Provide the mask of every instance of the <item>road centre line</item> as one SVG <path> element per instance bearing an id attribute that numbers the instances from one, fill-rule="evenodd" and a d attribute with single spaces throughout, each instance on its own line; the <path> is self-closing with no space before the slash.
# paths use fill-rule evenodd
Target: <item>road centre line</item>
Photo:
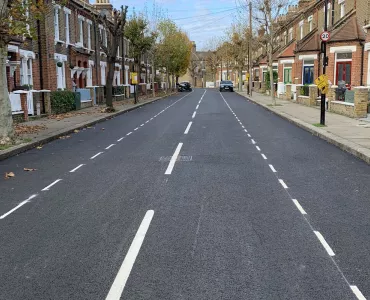
<path id="1" fill-rule="evenodd" d="M 199 107 L 199 103 L 196 107 L 197 110 Z"/>
<path id="2" fill-rule="evenodd" d="M 251 137 L 250 133 L 249 135 L 248 133 L 248 137 Z"/>
<path id="3" fill-rule="evenodd" d="M 139 129 L 137 126 L 134 130 L 135 131 Z"/>
<path id="4" fill-rule="evenodd" d="M 263 154 L 260 155 L 264 158 L 263 159 L 267 160 L 267 157 Z"/>
<path id="5" fill-rule="evenodd" d="M 353 285 L 350 286 L 350 287 L 355 295 L 356 295 L 357 299 L 362 300 L 366 300 L 366 299 L 358 288 L 357 286 Z"/>
<path id="6" fill-rule="evenodd" d="M 256 144 L 256 143 L 253 138 L 252 140 L 251 138 L 252 144 Z"/>
<path id="7" fill-rule="evenodd" d="M 15 207 L 6 213 L 0 216 L 0 219 L 4 219 L 5 218 L 12 213 L 24 205 L 37 196 L 37 194 L 33 194 L 35 195 L 32 195 L 27 199 L 23 201 Z"/>
<path id="8" fill-rule="evenodd" d="M 130 132 L 125 135 L 128 136 L 132 134 L 132 132 Z"/>
<path id="9" fill-rule="evenodd" d="M 195 110 L 192 116 L 192 118 L 195 118 L 196 112 Z"/>
<path id="10" fill-rule="evenodd" d="M 153 120 L 153 116 L 152 118 L 149 120 Z"/>
<path id="11" fill-rule="evenodd" d="M 113 144 L 109 145 L 109 146 L 105 148 L 107 150 L 116 145 L 114 144 Z"/>
<path id="12" fill-rule="evenodd" d="M 145 124 L 144 123 L 139 126 L 143 127 Z"/>
<path id="13" fill-rule="evenodd" d="M 104 152 L 100 152 L 96 154 L 90 158 L 91 160 L 102 154 Z"/>
<path id="14" fill-rule="evenodd" d="M 149 121 L 148 119 L 145 123 L 147 124 Z"/>
<path id="15" fill-rule="evenodd" d="M 316 231 L 314 231 L 315 234 L 327 252 L 330 256 L 334 256 L 335 254 L 334 252 L 324 238 L 320 232 Z"/>
<path id="16" fill-rule="evenodd" d="M 116 141 L 119 142 L 123 140 L 125 138 L 123 137 L 120 138 Z"/>
<path id="17" fill-rule="evenodd" d="M 245 132 L 248 132 L 247 129 L 244 129 Z"/>
<path id="18" fill-rule="evenodd" d="M 188 134 L 189 131 L 192 124 L 192 122 L 190 121 L 184 133 L 184 134 Z"/>
<path id="19" fill-rule="evenodd" d="M 243 130 L 245 127 L 243 124 L 242 126 Z"/>
<path id="20" fill-rule="evenodd" d="M 136 259 L 148 230 L 154 215 L 154 210 L 148 210 L 145 215 L 135 236 L 120 268 L 105 300 L 118 300 L 120 299 Z"/>
<path id="21" fill-rule="evenodd" d="M 183 145 L 183 143 L 179 143 L 169 163 L 168 167 L 165 172 L 165 175 L 170 175 L 172 172 L 174 166 L 176 162 L 178 156 L 180 152 Z"/>
<path id="22" fill-rule="evenodd" d="M 277 172 L 273 165 L 269 164 L 269 166 L 272 171 L 272 172 L 276 173 Z"/>
<path id="23" fill-rule="evenodd" d="M 278 179 L 280 183 L 283 187 L 283 188 L 288 189 L 288 187 L 282 179 Z"/>
<path id="24" fill-rule="evenodd" d="M 80 164 L 80 165 L 68 172 L 73 173 L 74 173 L 74 172 L 83 166 L 84 166 L 84 164 Z"/>
<path id="25" fill-rule="evenodd" d="M 56 180 L 52 183 L 43 189 L 41 190 L 43 191 L 47 191 L 53 186 L 57 183 L 61 181 L 63 179 L 58 179 Z"/>
<path id="26" fill-rule="evenodd" d="M 261 150 L 259 146 L 256 146 L 256 148 L 258 151 L 262 151 Z"/>
<path id="27" fill-rule="evenodd" d="M 299 200 L 293 199 L 292 200 L 298 209 L 301 213 L 301 214 L 305 215 L 307 214 L 306 212 L 303 208 L 298 201 Z"/>

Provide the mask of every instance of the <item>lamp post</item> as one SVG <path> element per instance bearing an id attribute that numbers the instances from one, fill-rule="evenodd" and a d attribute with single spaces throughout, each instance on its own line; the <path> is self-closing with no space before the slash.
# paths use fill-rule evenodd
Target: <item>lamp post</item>
<path id="1" fill-rule="evenodd" d="M 321 96 L 321 100 L 320 119 L 320 123 L 321 125 L 325 125 L 325 110 L 326 94 L 322 93 Z M 323 74 L 327 73 L 326 72 L 326 67 L 328 64 L 328 58 L 326 55 L 326 41 L 322 41 L 321 44 L 321 49 L 323 60 L 322 59 L 323 70 Z M 328 4 L 328 0 L 325 0 L 325 11 L 324 16 L 325 14 L 324 21 L 324 31 L 327 32 L 327 25 L 328 21 L 327 18 Z"/>

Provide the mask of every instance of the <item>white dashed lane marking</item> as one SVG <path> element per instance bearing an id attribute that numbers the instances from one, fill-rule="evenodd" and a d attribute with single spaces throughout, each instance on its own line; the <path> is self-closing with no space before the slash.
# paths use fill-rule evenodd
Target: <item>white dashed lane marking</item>
<path id="1" fill-rule="evenodd" d="M 43 191 L 47 191 L 53 186 L 57 183 L 61 181 L 63 179 L 58 179 L 56 180 L 52 183 L 43 189 L 41 190 Z"/>
<path id="2" fill-rule="evenodd" d="M 80 164 L 80 165 L 70 171 L 70 173 L 73 173 L 83 166 L 84 166 L 84 164 Z"/>
<path id="3" fill-rule="evenodd" d="M 105 148 L 107 150 L 116 145 L 114 144 L 113 144 L 109 145 L 109 146 Z"/>
<path id="4" fill-rule="evenodd" d="M 91 160 L 96 158 L 98 156 L 102 154 L 104 152 L 100 152 L 96 154 L 90 158 Z"/>
<path id="5" fill-rule="evenodd" d="M 316 231 L 314 231 L 315 234 L 327 252 L 330 256 L 335 256 L 335 254 L 331 247 L 329 245 L 324 238 L 320 232 Z"/>

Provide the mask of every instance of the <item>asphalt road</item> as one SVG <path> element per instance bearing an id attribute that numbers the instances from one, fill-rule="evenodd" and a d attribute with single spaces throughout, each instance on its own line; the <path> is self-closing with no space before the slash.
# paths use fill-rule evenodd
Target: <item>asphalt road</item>
<path id="1" fill-rule="evenodd" d="M 81 131 L 64 140 L 58 140 L 0 163 L 0 174 L 11 171 L 16 174 L 15 178 L 0 181 L 0 299 L 90 299 L 234 299 L 370 299 L 370 187 L 370 167 L 363 162 L 259 107 L 234 93 L 220 93 L 216 90 L 195 89 L 193 93 L 182 93 L 143 107 Z M 24 172 L 22 168 L 36 168 L 35 172 Z"/>

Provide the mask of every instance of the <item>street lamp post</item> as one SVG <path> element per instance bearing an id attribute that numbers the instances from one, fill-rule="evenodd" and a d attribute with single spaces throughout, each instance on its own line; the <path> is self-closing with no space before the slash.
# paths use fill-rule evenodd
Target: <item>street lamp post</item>
<path id="1" fill-rule="evenodd" d="M 321 106 L 320 119 L 320 123 L 321 125 L 325 125 L 325 110 L 326 94 L 322 93 L 321 96 Z M 328 59 L 326 55 L 326 41 L 322 41 L 321 44 L 321 49 L 323 60 L 322 59 L 323 65 L 323 74 L 326 74 L 326 67 L 328 64 Z M 328 21 L 327 18 L 328 4 L 328 0 L 325 0 L 325 11 L 324 16 L 325 14 L 324 21 L 324 30 L 326 33 L 327 29 L 327 25 Z"/>

